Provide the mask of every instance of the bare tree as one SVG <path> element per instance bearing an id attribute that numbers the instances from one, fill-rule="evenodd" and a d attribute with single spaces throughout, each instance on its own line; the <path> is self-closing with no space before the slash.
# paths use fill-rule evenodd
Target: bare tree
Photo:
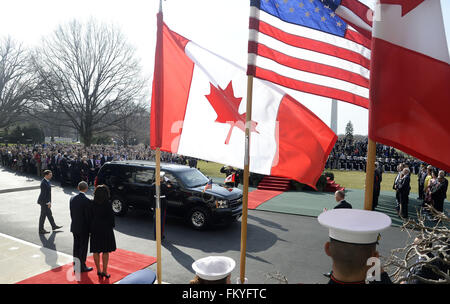
<path id="1" fill-rule="evenodd" d="M 28 103 L 33 97 L 37 83 L 35 75 L 30 67 L 29 54 L 22 46 L 8 37 L 0 40 L 0 124 L 0 128 L 7 127 L 18 120 L 22 113 L 26 112 L 28 107 Z"/>
<path id="2" fill-rule="evenodd" d="M 41 101 L 44 109 L 50 109 L 49 102 L 54 103 L 67 115 L 68 120 L 79 133 L 84 145 L 89 146 L 92 142 L 94 134 L 112 130 L 114 126 L 124 118 L 110 115 L 141 97 L 144 86 L 144 80 L 141 76 L 141 70 L 139 62 L 135 57 L 135 50 L 128 44 L 120 31 L 115 27 L 97 23 L 92 20 L 84 24 L 74 21 L 64 26 L 60 26 L 51 36 L 43 40 L 42 46 L 34 52 L 33 60 L 35 68 L 42 80 L 42 95 Z"/>
<path id="3" fill-rule="evenodd" d="M 125 146 L 129 144 L 135 144 L 138 142 L 144 142 L 147 137 L 149 138 L 150 118 L 150 113 L 146 108 L 143 102 L 130 104 L 122 108 L 117 111 L 116 115 L 124 118 L 116 125 L 116 132 L 114 132 L 115 136 L 119 143 Z"/>
<path id="4" fill-rule="evenodd" d="M 444 213 L 436 211 L 433 207 L 428 205 L 426 209 L 431 213 L 431 216 L 434 221 L 434 225 L 427 225 L 425 216 L 420 212 L 418 212 L 418 221 L 410 220 L 403 225 L 402 229 L 406 230 L 410 235 L 416 234 L 415 241 L 402 248 L 395 249 L 391 251 L 391 255 L 387 260 L 385 267 L 391 274 L 390 276 L 394 283 L 408 283 L 414 280 L 421 283 L 442 284 L 450 284 L 450 231 L 448 227 L 450 220 Z M 418 269 L 419 267 L 426 269 L 428 273 L 432 273 L 434 278 L 424 277 Z"/>

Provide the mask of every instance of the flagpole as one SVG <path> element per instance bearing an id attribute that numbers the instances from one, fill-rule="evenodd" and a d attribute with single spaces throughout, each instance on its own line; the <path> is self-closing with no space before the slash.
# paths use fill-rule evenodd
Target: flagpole
<path id="1" fill-rule="evenodd" d="M 250 74 L 248 77 L 247 90 L 246 120 L 245 137 L 245 147 L 244 170 L 244 177 L 243 200 L 242 212 L 241 229 L 241 243 L 240 266 L 240 281 L 242 284 L 245 283 L 246 250 L 247 232 L 248 204 L 249 171 L 250 155 L 250 128 L 251 124 L 252 104 L 253 78 Z"/>
<path id="2" fill-rule="evenodd" d="M 364 209 L 367 210 L 372 210 L 373 199 L 373 195 L 374 175 L 375 171 L 376 149 L 376 142 L 368 138 L 368 148 L 366 166 L 365 194 Z"/>
<path id="3" fill-rule="evenodd" d="M 156 230 L 157 252 L 157 279 L 159 285 L 162 281 L 161 274 L 161 215 L 160 192 L 160 150 L 159 146 L 156 150 L 156 205 L 155 212 Z"/>
<path id="4" fill-rule="evenodd" d="M 155 225 L 156 229 L 157 257 L 157 280 L 158 284 L 162 284 L 161 257 L 161 216 L 160 187 L 161 183 L 160 176 L 160 155 L 161 137 L 160 139 L 161 130 L 157 130 L 158 134 L 157 139 L 158 144 L 156 150 L 156 163 L 155 196 L 156 200 L 155 205 Z M 163 96 L 162 81 L 163 77 L 162 62 L 163 38 L 162 31 L 163 23 L 162 0 L 160 0 L 159 10 L 157 18 L 157 43 L 156 56 L 155 60 L 159 60 L 159 64 L 155 64 L 155 78 L 157 75 L 157 79 L 160 82 L 155 84 L 156 90 L 155 94 L 158 104 L 161 105 L 163 100 Z M 157 123 L 158 128 L 162 128 L 162 110 L 159 106 L 155 113 L 158 117 L 155 119 L 160 123 Z"/>

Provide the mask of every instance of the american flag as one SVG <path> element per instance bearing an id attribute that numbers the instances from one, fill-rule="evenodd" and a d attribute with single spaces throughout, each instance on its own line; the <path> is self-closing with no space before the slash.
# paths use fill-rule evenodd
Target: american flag
<path id="1" fill-rule="evenodd" d="M 347 102 L 366 108 L 369 106 L 369 83 L 371 48 L 371 41 L 341 18 L 337 13 L 348 12 L 357 1 L 360 5 L 362 0 L 323 0 L 251 0 L 248 70 L 247 74 L 262 79 L 299 91 Z M 346 15 L 356 23 L 362 13 L 355 13 L 354 16 Z M 344 9 L 340 4 L 347 5 Z"/>
<path id="2" fill-rule="evenodd" d="M 376 0 L 321 0 L 326 8 L 330 8 L 331 9 L 348 24 L 354 28 L 359 32 L 371 40 L 372 34 L 372 23 Z"/>
<path id="3" fill-rule="evenodd" d="M 212 185 L 213 183 L 211 178 L 205 186 L 203 190 L 203 192 L 204 192 L 209 189 L 212 189 Z"/>

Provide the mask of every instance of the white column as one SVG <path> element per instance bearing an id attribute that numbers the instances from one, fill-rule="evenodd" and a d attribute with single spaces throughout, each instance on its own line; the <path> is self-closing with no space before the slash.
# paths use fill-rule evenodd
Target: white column
<path id="1" fill-rule="evenodd" d="M 336 135 L 337 133 L 337 116 L 338 111 L 337 104 L 337 100 L 333 99 L 332 98 L 331 111 L 331 118 L 330 127 L 333 131 Z"/>

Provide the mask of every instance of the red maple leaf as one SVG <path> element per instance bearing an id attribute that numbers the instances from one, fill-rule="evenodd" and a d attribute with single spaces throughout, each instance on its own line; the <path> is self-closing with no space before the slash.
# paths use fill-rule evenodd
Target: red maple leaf
<path id="1" fill-rule="evenodd" d="M 407 14 L 412 10 L 416 8 L 419 4 L 420 4 L 425 0 L 381 0 L 381 3 L 384 4 L 396 4 L 401 6 L 402 8 L 402 17 Z"/>
<path id="2" fill-rule="evenodd" d="M 221 123 L 225 123 L 230 124 L 230 129 L 224 144 L 229 144 L 230 138 L 234 127 L 238 127 L 240 129 L 245 132 L 246 114 L 247 113 L 239 114 L 239 108 L 242 98 L 243 97 L 238 98 L 234 96 L 234 93 L 232 85 L 232 80 L 228 85 L 224 91 L 220 86 L 217 88 L 212 84 L 210 82 L 210 94 L 205 96 L 209 102 L 214 109 L 217 115 L 215 122 Z M 257 122 L 251 121 L 250 131 L 258 133 L 257 129 L 256 131 Z"/>

